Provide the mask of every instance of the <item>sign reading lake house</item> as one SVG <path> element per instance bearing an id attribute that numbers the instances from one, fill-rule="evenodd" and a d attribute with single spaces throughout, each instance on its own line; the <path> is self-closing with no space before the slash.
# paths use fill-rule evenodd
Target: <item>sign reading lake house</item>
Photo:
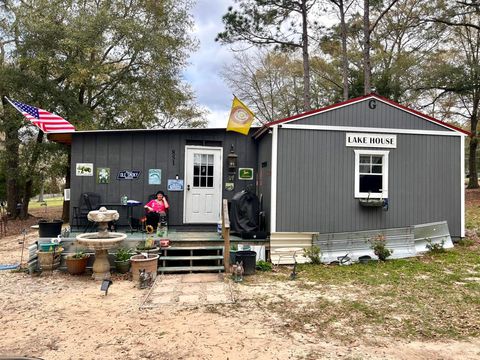
<path id="1" fill-rule="evenodd" d="M 392 134 L 383 134 L 361 133 L 346 133 L 346 147 L 364 147 L 387 148 L 397 148 L 397 140 L 396 135 Z"/>
<path id="2" fill-rule="evenodd" d="M 124 171 L 119 171 L 117 177 L 118 180 L 133 180 L 138 178 L 140 174 L 140 171 L 136 171 L 122 170 Z"/>

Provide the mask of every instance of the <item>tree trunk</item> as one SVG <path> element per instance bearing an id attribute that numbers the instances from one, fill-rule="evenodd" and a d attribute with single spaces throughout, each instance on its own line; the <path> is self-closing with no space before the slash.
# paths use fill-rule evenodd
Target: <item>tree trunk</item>
<path id="1" fill-rule="evenodd" d="M 70 170 L 71 172 L 71 146 L 68 150 L 68 161 L 67 170 L 65 176 L 65 189 L 70 189 L 71 179 Z M 69 218 L 70 212 L 69 214 L 70 206 L 70 201 L 66 201 L 64 200 L 63 204 L 62 215 L 62 219 L 64 223 L 68 223 L 69 222 Z"/>
<path id="2" fill-rule="evenodd" d="M 370 51 L 370 36 L 371 30 L 370 32 L 369 9 L 369 0 L 364 0 L 364 12 L 363 21 L 364 43 L 363 51 L 364 65 L 364 94 L 366 95 L 371 92 L 371 74 Z"/>
<path id="3" fill-rule="evenodd" d="M 20 215 L 20 218 L 24 220 L 28 218 L 28 214 L 29 202 L 32 196 L 33 182 L 33 178 L 31 173 L 27 177 L 24 188 L 23 196 L 22 207 Z M 31 160 L 28 164 L 33 171 L 36 169 L 37 165 L 40 156 L 41 150 L 39 145 L 43 143 L 44 133 L 39 129 L 37 136 L 36 144 L 32 152 Z"/>
<path id="4" fill-rule="evenodd" d="M 19 130 L 18 122 L 13 119 L 7 119 L 7 110 L 5 110 L 3 120 L 5 132 L 5 151 L 8 155 L 6 160 L 7 210 L 10 218 L 17 218 L 18 214 L 17 203 L 18 205 L 20 199 L 18 186 L 17 175 L 19 171 L 19 147 L 20 141 L 18 137 L 18 128 Z M 5 109 L 10 106 L 4 97 L 2 97 L 3 108 Z"/>
<path id="5" fill-rule="evenodd" d="M 309 62 L 308 39 L 308 34 L 307 11 L 307 0 L 302 0 L 301 4 L 302 14 L 302 45 L 303 67 L 304 72 L 303 77 L 303 82 L 304 108 L 304 112 L 311 109 L 310 83 L 310 67 Z"/>
<path id="6" fill-rule="evenodd" d="M 342 50 L 342 67 L 343 89 L 343 100 L 348 100 L 349 96 L 348 75 L 348 65 L 347 42 L 347 26 L 345 20 L 345 9 L 343 0 L 339 0 L 338 4 L 340 13 L 341 30 Z"/>
<path id="7" fill-rule="evenodd" d="M 467 188 L 472 189 L 479 188 L 477 170 L 477 158 L 476 153 L 478 145 L 478 136 L 477 131 L 480 96 L 477 96 L 475 91 L 474 96 L 470 126 L 471 137 L 469 147 L 469 182 Z"/>

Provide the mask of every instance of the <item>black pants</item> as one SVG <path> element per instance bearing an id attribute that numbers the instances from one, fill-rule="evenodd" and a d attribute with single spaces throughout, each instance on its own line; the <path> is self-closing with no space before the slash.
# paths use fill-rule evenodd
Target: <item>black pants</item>
<path id="1" fill-rule="evenodd" d="M 146 226 L 151 225 L 155 230 L 160 222 L 165 222 L 166 220 L 166 214 L 163 212 L 159 213 L 155 212 L 147 212 L 146 217 Z"/>

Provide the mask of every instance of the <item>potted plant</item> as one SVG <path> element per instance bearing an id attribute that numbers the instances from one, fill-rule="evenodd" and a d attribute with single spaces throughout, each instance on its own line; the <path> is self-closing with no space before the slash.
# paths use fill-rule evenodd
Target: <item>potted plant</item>
<path id="1" fill-rule="evenodd" d="M 130 258 L 133 254 L 131 249 L 127 248 L 118 248 L 116 252 L 115 259 L 115 263 L 117 272 L 124 274 L 128 272 L 130 268 Z"/>
<path id="2" fill-rule="evenodd" d="M 83 250 L 78 250 L 72 255 L 68 255 L 65 260 L 68 273 L 72 275 L 77 275 L 82 274 L 85 272 L 89 255 Z"/>

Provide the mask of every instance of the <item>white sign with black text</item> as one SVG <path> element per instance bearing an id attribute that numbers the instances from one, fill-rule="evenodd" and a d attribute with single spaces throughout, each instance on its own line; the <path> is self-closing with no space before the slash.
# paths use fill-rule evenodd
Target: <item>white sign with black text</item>
<path id="1" fill-rule="evenodd" d="M 346 147 L 363 147 L 386 148 L 397 148 L 397 142 L 396 135 L 392 134 L 383 134 L 361 133 L 346 133 Z"/>

